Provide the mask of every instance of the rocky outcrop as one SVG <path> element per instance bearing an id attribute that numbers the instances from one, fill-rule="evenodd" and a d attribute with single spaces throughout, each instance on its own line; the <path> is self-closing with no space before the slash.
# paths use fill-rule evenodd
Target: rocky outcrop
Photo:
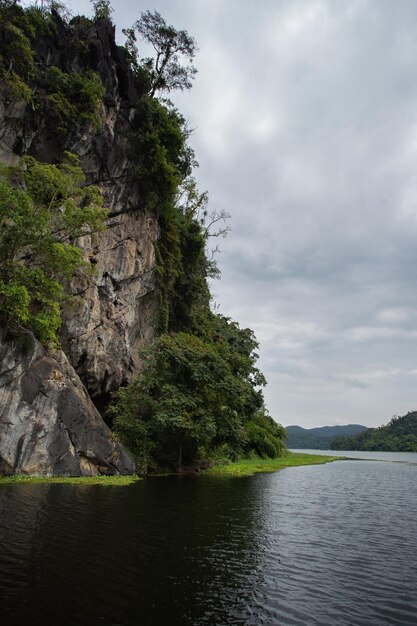
<path id="1" fill-rule="evenodd" d="M 101 187 L 109 216 L 107 230 L 92 237 L 86 236 L 78 241 L 92 270 L 88 278 L 74 278 L 71 288 L 75 298 L 64 314 L 61 339 L 63 352 L 50 354 L 36 342 L 28 352 L 15 352 L 16 342 L 2 345 L 0 401 L 0 472 L 72 473 L 125 472 L 133 471 L 132 463 L 123 450 L 112 442 L 111 435 L 96 409 L 104 410 L 113 391 L 128 383 L 140 369 L 139 349 L 153 339 L 157 308 L 154 243 L 159 234 L 157 217 L 143 206 L 137 175 L 128 155 L 135 101 L 140 98 L 128 67 L 115 43 L 114 28 L 109 20 L 103 18 L 87 29 L 77 19 L 69 26 L 61 25 L 57 37 L 40 41 L 36 44 L 39 63 L 56 65 L 64 71 L 79 71 L 87 66 L 99 74 L 105 89 L 101 107 L 101 124 L 99 128 L 86 124 L 69 130 L 65 137 L 56 132 L 48 116 L 48 110 L 36 109 L 22 102 L 8 103 L 0 89 L 0 161 L 12 164 L 24 153 L 46 162 L 60 162 L 65 149 L 80 156 L 87 183 Z M 82 38 L 83 58 L 79 57 L 74 41 Z"/>
<path id="2" fill-rule="evenodd" d="M 115 43 L 114 28 L 109 20 L 101 19 L 86 32 L 76 19 L 69 29 L 62 27 L 61 40 L 39 41 L 37 50 L 40 58 L 65 70 L 80 71 L 85 65 L 85 59 L 81 61 L 72 42 L 82 36 L 86 38 L 84 49 L 89 49 L 89 68 L 98 72 L 105 88 L 102 104 L 100 128 L 85 126 L 82 131 L 70 131 L 65 138 L 59 138 L 50 125 L 47 114 L 35 113 L 24 103 L 0 103 L 0 161 L 14 164 L 20 154 L 27 153 L 42 161 L 50 162 L 59 161 L 65 149 L 80 156 L 87 183 L 98 185 L 103 192 L 104 204 L 109 210 L 108 229 L 104 232 L 78 241 L 94 270 L 88 280 L 75 279 L 71 287 L 76 300 L 64 314 L 61 341 L 69 360 L 85 384 L 92 399 L 100 410 L 105 408 L 112 392 L 130 381 L 140 368 L 139 350 L 153 339 L 158 302 L 155 292 L 155 255 L 153 243 L 159 236 L 157 217 L 143 206 L 135 167 L 129 158 L 134 104 L 140 97 L 135 88 L 130 70 Z"/>
<path id="3" fill-rule="evenodd" d="M 62 351 L 50 352 L 37 342 L 29 332 L 16 339 L 7 341 L 0 340 L 0 474 L 83 475 L 112 474 L 130 474 L 134 472 L 134 464 L 123 448 L 117 443 L 89 397 L 84 386 Z"/>
<path id="4" fill-rule="evenodd" d="M 99 408 L 104 408 L 112 391 L 127 383 L 140 367 L 139 350 L 153 339 L 156 301 L 155 297 L 154 254 L 153 241 L 158 237 L 155 220 L 143 212 L 131 212 L 110 218 L 108 230 L 101 234 L 94 244 L 88 236 L 80 243 L 94 266 L 93 279 L 74 280 L 72 287 L 76 298 L 64 316 L 63 346 L 70 361 L 85 382 L 91 396 Z"/>

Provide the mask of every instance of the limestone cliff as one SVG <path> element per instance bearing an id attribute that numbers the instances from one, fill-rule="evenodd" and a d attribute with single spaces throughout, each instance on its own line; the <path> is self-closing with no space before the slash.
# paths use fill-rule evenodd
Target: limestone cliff
<path id="1" fill-rule="evenodd" d="M 121 445 L 116 442 L 89 397 L 84 386 L 62 351 L 49 352 L 28 334 L 20 336 L 18 340 L 0 341 L 0 474 L 41 474 L 64 475 L 129 474 L 134 472 L 134 464 Z"/>
<path id="2" fill-rule="evenodd" d="M 7 101 L 4 90 L 0 92 L 0 162 L 15 163 L 21 155 L 28 154 L 44 162 L 58 162 L 66 149 L 80 157 L 87 181 L 98 185 L 103 191 L 104 203 L 109 209 L 108 229 L 92 238 L 87 235 L 78 241 L 94 270 L 91 277 L 74 279 L 71 289 L 78 296 L 73 306 L 64 313 L 61 342 L 64 352 L 49 354 L 35 341 L 28 353 L 19 352 L 11 340 L 2 342 L 0 385 L 0 470 L 49 473 L 133 472 L 133 466 L 122 449 L 111 441 L 108 430 L 97 410 L 105 407 L 112 391 L 129 381 L 140 366 L 138 350 L 153 339 L 157 309 L 154 242 L 158 237 L 158 223 L 155 214 L 144 208 L 134 167 L 129 158 L 129 135 L 135 112 L 134 104 L 140 97 L 133 83 L 130 70 L 115 42 L 113 26 L 109 20 L 101 19 L 86 29 L 77 19 L 69 25 L 58 23 L 56 36 L 39 40 L 36 45 L 37 62 L 58 67 L 67 72 L 78 71 L 88 63 L 90 69 L 97 72 L 104 87 L 98 127 L 93 124 L 76 125 L 63 135 L 56 132 L 48 116 L 48 107 L 35 109 L 23 101 Z M 73 45 L 83 37 L 83 46 Z"/>

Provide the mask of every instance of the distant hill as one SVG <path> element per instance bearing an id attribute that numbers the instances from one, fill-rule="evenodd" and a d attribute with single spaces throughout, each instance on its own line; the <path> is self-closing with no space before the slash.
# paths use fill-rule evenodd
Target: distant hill
<path id="1" fill-rule="evenodd" d="M 336 437 L 343 436 L 349 438 L 356 434 L 366 430 L 366 426 L 355 424 L 340 426 L 330 426 L 318 427 L 310 429 L 306 429 L 296 425 L 285 427 L 288 435 L 286 444 L 288 448 L 315 449 L 330 449 L 331 441 Z"/>
<path id="2" fill-rule="evenodd" d="M 394 416 L 387 425 L 376 428 L 372 428 L 353 436 L 339 436 L 332 441 L 331 448 L 337 450 L 368 450 L 391 451 L 417 451 L 417 411 L 413 411 L 401 417 Z"/>

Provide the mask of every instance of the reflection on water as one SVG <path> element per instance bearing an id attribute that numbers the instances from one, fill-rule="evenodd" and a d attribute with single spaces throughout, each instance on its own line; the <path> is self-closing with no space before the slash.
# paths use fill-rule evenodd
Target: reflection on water
<path id="1" fill-rule="evenodd" d="M 123 626 L 193 624 L 301 625 L 308 624 L 417 624 L 417 548 L 417 466 L 405 464 L 351 461 L 319 466 L 291 468 L 277 473 L 239 479 L 180 477 L 150 479 L 125 488 L 69 485 L 12 485 L 0 488 L 0 616 L 8 626 L 30 624 Z"/>
<path id="2" fill-rule="evenodd" d="M 293 449 L 290 451 L 308 454 L 316 454 L 328 456 L 338 456 L 356 459 L 375 460 L 380 460 L 404 463 L 410 463 L 417 464 L 417 452 L 399 452 L 377 451 L 353 451 L 331 450 L 303 449 Z"/>

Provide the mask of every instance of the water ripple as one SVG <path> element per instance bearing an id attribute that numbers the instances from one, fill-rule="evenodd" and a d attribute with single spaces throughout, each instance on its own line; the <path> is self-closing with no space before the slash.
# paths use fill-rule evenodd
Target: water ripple
<path id="1" fill-rule="evenodd" d="M 152 479 L 125 488 L 54 485 L 12 485 L 0 488 L 0 619 L 9 626 L 38 625 L 174 626 L 201 625 L 336 626 L 417 625 L 417 466 L 406 463 L 348 461 L 321 466 L 291 468 L 275 474 L 228 480 L 187 477 Z"/>

